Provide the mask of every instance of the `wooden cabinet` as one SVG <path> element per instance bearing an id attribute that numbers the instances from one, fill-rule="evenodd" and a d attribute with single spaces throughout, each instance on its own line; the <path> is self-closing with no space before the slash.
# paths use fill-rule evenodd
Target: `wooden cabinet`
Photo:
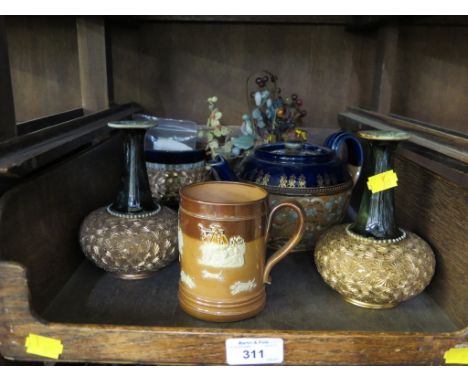
<path id="1" fill-rule="evenodd" d="M 141 106 L 160 115 L 190 119 L 203 123 L 205 98 L 216 94 L 226 100 L 226 123 L 235 124 L 243 111 L 244 88 L 238 81 L 257 65 L 253 60 L 258 56 L 262 65 L 272 64 L 282 79 L 308 100 L 312 141 L 317 140 L 316 126 L 338 129 L 335 117 L 349 106 L 365 107 L 387 113 L 397 110 L 420 110 L 398 97 L 386 79 L 403 69 L 396 63 L 393 71 L 387 72 L 399 45 L 387 26 L 363 32 L 359 23 L 349 24 L 348 19 L 270 20 L 259 19 L 223 20 L 139 19 L 131 21 L 111 18 L 106 20 L 107 47 L 102 45 L 98 55 L 79 53 L 80 75 L 88 78 L 86 86 L 93 82 L 93 74 L 83 69 L 82 59 L 101 61 L 106 48 L 108 64 L 99 66 L 99 97 L 89 100 L 89 88 L 81 88 L 82 112 L 72 120 L 32 134 L 25 134 L 0 143 L 0 354 L 10 361 L 51 361 L 26 352 L 25 339 L 31 333 L 62 340 L 63 350 L 58 362 L 87 363 L 180 364 L 226 364 L 225 341 L 231 337 L 282 338 L 284 342 L 284 365 L 361 364 L 445 364 L 444 355 L 451 348 L 468 344 L 468 273 L 466 229 L 468 210 L 467 171 L 465 162 L 427 149 L 422 154 L 409 143 L 397 153 L 396 168 L 400 181 L 396 197 L 399 223 L 426 239 L 437 253 L 437 270 L 431 285 L 421 295 L 390 310 L 367 310 L 348 304 L 322 281 L 315 268 L 312 253 L 293 253 L 272 271 L 272 285 L 267 286 L 267 307 L 258 317 L 236 323 L 218 324 L 199 321 L 183 313 L 177 302 L 179 267 L 177 261 L 145 281 L 124 281 L 112 277 L 85 260 L 78 243 L 78 229 L 86 214 L 112 199 L 120 176 L 121 143 L 119 134 L 110 134 L 105 127 L 108 121 L 130 117 Z M 92 114 L 84 105 L 93 105 L 96 111 L 114 100 L 121 105 L 130 100 L 140 103 L 114 107 Z M 458 110 L 451 120 L 454 130 L 467 111 Z M 210 33 L 218 33 L 205 50 L 202 43 Z M 192 47 L 185 39 L 192 34 L 196 36 Z M 250 42 L 251 35 L 260 38 L 260 44 Z M 414 78 L 407 86 L 413 87 L 420 83 Z M 442 69 L 433 65 L 432 70 L 440 74 Z M 412 39 L 406 30 L 402 39 Z M 237 45 L 240 34 L 244 45 Z"/>

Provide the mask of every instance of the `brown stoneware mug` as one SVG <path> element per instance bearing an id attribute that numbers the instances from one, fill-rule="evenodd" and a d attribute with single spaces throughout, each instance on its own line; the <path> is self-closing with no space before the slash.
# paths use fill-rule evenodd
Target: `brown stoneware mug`
<path id="1" fill-rule="evenodd" d="M 268 214 L 268 193 L 262 188 L 251 184 L 232 182 L 203 182 L 183 187 L 180 192 L 179 224 L 178 234 L 181 271 L 179 287 L 179 301 L 183 310 L 194 317 L 205 320 L 219 322 L 237 321 L 254 316 L 264 308 L 266 302 L 265 283 L 270 284 L 269 275 L 272 267 L 285 257 L 301 239 L 304 231 L 305 214 L 300 204 L 293 201 L 278 204 Z M 273 215 L 281 208 L 291 208 L 298 216 L 296 231 L 289 241 L 266 261 L 266 245 Z"/>

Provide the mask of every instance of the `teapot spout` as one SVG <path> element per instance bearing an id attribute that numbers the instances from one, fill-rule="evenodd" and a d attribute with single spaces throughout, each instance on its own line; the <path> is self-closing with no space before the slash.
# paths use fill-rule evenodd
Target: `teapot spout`
<path id="1" fill-rule="evenodd" d="M 226 159 L 220 155 L 216 155 L 214 159 L 207 162 L 207 164 L 211 169 L 212 173 L 213 173 L 216 180 L 227 181 L 239 181 L 239 179 L 230 166 Z"/>

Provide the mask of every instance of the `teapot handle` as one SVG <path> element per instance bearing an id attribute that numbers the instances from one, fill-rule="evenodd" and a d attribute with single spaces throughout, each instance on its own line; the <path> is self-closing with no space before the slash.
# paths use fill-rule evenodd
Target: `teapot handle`
<path id="1" fill-rule="evenodd" d="M 343 143 L 345 143 L 347 147 L 348 155 L 348 161 L 347 168 L 350 175 L 352 179 L 354 186 L 359 178 L 364 158 L 364 152 L 361 144 L 358 138 L 356 138 L 353 134 L 346 132 L 338 132 L 331 135 L 325 140 L 324 145 L 332 149 L 338 153 Z"/>

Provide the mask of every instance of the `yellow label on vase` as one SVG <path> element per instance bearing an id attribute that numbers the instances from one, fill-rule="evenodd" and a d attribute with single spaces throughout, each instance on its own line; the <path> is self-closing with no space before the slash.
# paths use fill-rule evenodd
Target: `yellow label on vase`
<path id="1" fill-rule="evenodd" d="M 26 339 L 25 344 L 26 348 L 26 352 L 32 354 L 41 356 L 49 358 L 58 359 L 63 351 L 63 346 L 60 340 L 48 337 L 37 335 L 30 333 Z"/>
<path id="2" fill-rule="evenodd" d="M 465 347 L 461 348 L 451 348 L 450 350 L 446 351 L 444 355 L 445 363 L 448 364 L 467 364 L 468 366 L 468 347 Z"/>
<path id="3" fill-rule="evenodd" d="M 392 170 L 388 170 L 388 171 L 372 176 L 368 178 L 367 186 L 372 193 L 375 193 L 399 186 L 397 182 L 398 181 L 397 174 Z"/>

